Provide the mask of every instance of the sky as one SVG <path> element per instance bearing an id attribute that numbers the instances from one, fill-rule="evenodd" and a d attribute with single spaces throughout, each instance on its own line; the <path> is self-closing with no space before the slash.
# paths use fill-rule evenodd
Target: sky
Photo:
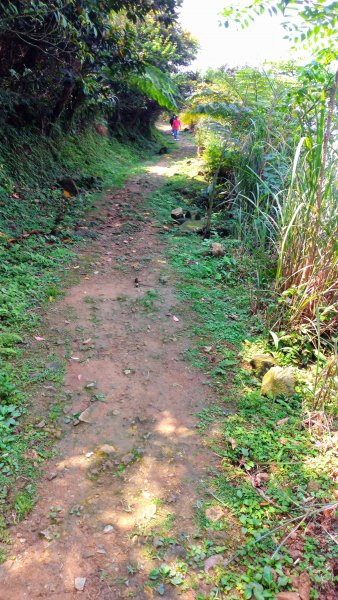
<path id="1" fill-rule="evenodd" d="M 189 69 L 198 69 L 203 71 L 209 67 L 218 67 L 226 64 L 231 67 L 246 65 L 257 66 L 262 64 L 266 61 L 277 61 L 281 59 L 286 60 L 290 58 L 290 42 L 284 39 L 285 32 L 281 24 L 282 17 L 272 17 L 265 15 L 260 16 L 254 23 L 244 30 L 236 30 L 235 25 L 227 29 L 219 26 L 219 12 L 227 5 L 227 0 L 183 0 L 182 8 L 180 12 L 180 21 L 184 29 L 190 31 L 194 37 L 198 39 L 201 47 L 196 61 L 190 65 Z M 243 5 L 248 4 L 247 0 L 242 0 Z"/>

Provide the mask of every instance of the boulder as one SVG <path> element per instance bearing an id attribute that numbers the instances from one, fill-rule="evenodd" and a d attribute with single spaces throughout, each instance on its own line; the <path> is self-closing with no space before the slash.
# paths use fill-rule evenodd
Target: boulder
<path id="1" fill-rule="evenodd" d="M 259 377 L 263 377 L 266 372 L 276 364 L 274 359 L 271 355 L 257 354 L 251 358 L 250 363 L 253 369 Z"/>
<path id="2" fill-rule="evenodd" d="M 271 397 L 284 396 L 290 396 L 294 394 L 296 378 L 292 367 L 283 367 L 275 366 L 270 368 L 264 376 L 262 382 L 261 391 L 262 395 Z"/>
<path id="3" fill-rule="evenodd" d="M 171 215 L 172 219 L 180 221 L 183 219 L 184 219 L 184 212 L 182 207 L 177 207 L 171 211 Z"/>
<path id="4" fill-rule="evenodd" d="M 221 243 L 215 242 L 211 244 L 211 252 L 212 256 L 217 257 L 221 257 L 225 255 L 225 250 L 224 246 Z"/>

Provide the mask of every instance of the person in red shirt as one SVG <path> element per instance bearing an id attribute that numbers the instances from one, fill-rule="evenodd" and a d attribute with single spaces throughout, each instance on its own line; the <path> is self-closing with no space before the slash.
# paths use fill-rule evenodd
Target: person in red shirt
<path id="1" fill-rule="evenodd" d="M 172 125 L 172 127 L 174 135 L 174 138 L 177 142 L 179 139 L 179 131 L 181 128 L 181 123 L 176 114 L 175 116 Z"/>

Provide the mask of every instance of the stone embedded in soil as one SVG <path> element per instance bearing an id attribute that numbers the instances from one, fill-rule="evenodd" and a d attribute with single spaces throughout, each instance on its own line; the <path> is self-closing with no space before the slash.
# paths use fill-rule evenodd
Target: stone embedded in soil
<path id="1" fill-rule="evenodd" d="M 106 444 L 104 444 L 104 445 L 100 447 L 100 452 L 107 455 L 111 455 L 116 453 L 116 448 L 113 446 Z"/>
<path id="2" fill-rule="evenodd" d="M 74 586 L 77 591 L 83 591 L 86 583 L 86 578 L 84 577 L 76 577 L 74 581 Z"/>
<path id="3" fill-rule="evenodd" d="M 208 573 L 208 571 L 218 565 L 222 562 L 223 558 L 220 554 L 216 554 L 218 555 L 213 555 L 209 557 L 205 560 L 204 567 L 205 572 Z"/>
<path id="4" fill-rule="evenodd" d="M 107 534 L 112 533 L 114 531 L 114 527 L 111 525 L 106 525 L 103 530 L 104 533 Z"/>
<path id="5" fill-rule="evenodd" d="M 78 419 L 82 422 L 90 424 L 94 424 L 102 415 L 100 406 L 102 406 L 102 403 L 95 403 L 93 404 L 92 404 L 79 415 Z"/>
<path id="6" fill-rule="evenodd" d="M 176 560 L 178 558 L 186 558 L 187 554 L 187 552 L 183 546 L 179 545 L 174 545 L 169 547 L 166 551 L 164 555 L 164 560 L 169 562 L 170 561 Z"/>
<path id="7" fill-rule="evenodd" d="M 295 392 L 295 388 L 296 378 L 292 367 L 282 367 L 274 366 L 264 375 L 261 388 L 261 394 L 269 397 L 286 396 L 292 396 Z"/>
<path id="8" fill-rule="evenodd" d="M 45 420 L 43 420 L 41 421 L 35 425 L 36 430 L 37 429 L 41 429 L 45 427 L 46 425 L 46 424 Z"/>
<path id="9" fill-rule="evenodd" d="M 250 364 L 258 376 L 261 377 L 271 368 L 275 365 L 275 360 L 271 355 L 257 354 L 250 359 Z"/>
<path id="10" fill-rule="evenodd" d="M 58 473 L 55 471 L 51 471 L 53 472 L 48 473 L 46 477 L 48 481 L 50 481 L 54 479 L 58 476 Z"/>
<path id="11" fill-rule="evenodd" d="M 90 382 L 85 385 L 85 389 L 93 389 L 97 387 L 97 385 L 96 381 L 91 381 L 93 382 Z"/>
<path id="12" fill-rule="evenodd" d="M 177 220 L 183 219 L 184 217 L 184 212 L 182 207 L 177 207 L 171 211 L 171 215 L 172 219 Z"/>

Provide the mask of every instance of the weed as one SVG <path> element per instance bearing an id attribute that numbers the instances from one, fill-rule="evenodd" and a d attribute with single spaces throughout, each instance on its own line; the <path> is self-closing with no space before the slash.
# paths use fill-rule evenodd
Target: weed
<path id="1" fill-rule="evenodd" d="M 14 506 L 16 513 L 16 517 L 18 521 L 22 521 L 25 517 L 32 509 L 36 502 L 35 495 L 35 485 L 30 484 L 25 487 L 25 489 L 16 494 L 14 502 Z"/>

